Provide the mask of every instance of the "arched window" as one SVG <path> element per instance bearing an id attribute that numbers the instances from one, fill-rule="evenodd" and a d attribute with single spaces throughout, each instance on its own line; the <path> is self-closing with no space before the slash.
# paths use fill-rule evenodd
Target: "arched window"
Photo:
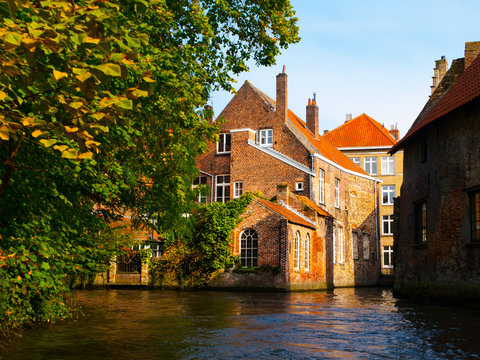
<path id="1" fill-rule="evenodd" d="M 304 250 L 305 252 L 304 257 L 305 255 L 305 260 L 304 265 L 305 271 L 309 271 L 309 266 L 310 260 L 309 262 L 310 250 L 310 236 L 311 235 L 307 234 L 305 240 L 305 246 Z"/>
<path id="2" fill-rule="evenodd" d="M 258 237 L 256 231 L 252 229 L 246 229 L 241 233 L 240 240 L 240 253 L 241 265 L 244 267 L 250 267 L 257 266 L 258 241 Z"/>
<path id="3" fill-rule="evenodd" d="M 296 233 L 294 244 L 294 269 L 297 270 L 299 269 L 299 259 L 300 255 L 299 251 L 300 245 L 300 233 L 298 230 Z"/>

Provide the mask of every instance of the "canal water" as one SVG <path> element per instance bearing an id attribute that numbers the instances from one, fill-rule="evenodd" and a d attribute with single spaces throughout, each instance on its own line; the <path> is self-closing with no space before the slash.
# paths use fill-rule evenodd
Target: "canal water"
<path id="1" fill-rule="evenodd" d="M 54 325 L 49 328 L 27 330 L 11 344 L 8 351 L 0 354 L 0 359 L 50 359 L 302 359 L 475 359 L 480 357 L 480 311 L 430 305 L 421 305 L 395 300 L 390 290 L 374 288 L 338 289 L 332 292 L 274 293 L 213 292 L 209 291 L 183 292 L 156 290 L 91 290 L 75 291 L 74 295 L 83 308 L 84 316 L 77 320 Z"/>

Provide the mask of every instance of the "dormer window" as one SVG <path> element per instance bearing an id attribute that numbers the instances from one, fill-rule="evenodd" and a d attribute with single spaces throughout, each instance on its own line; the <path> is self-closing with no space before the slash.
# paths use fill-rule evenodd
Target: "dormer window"
<path id="1" fill-rule="evenodd" d="M 273 145 L 273 130 L 271 129 L 262 129 L 264 130 L 260 130 L 260 145 L 263 146 L 268 147 L 272 147 Z"/>
<path id="2" fill-rule="evenodd" d="M 217 154 L 219 154 L 230 153 L 231 149 L 231 134 L 227 133 L 222 133 L 224 134 L 219 134 L 219 140 L 217 143 Z"/>

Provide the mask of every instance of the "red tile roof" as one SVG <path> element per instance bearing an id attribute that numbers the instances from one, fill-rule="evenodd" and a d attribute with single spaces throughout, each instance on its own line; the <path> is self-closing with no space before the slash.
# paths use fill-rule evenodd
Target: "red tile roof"
<path id="1" fill-rule="evenodd" d="M 408 140 L 420 130 L 440 118 L 448 114 L 458 108 L 479 97 L 480 97 L 480 56 L 478 56 L 465 71 L 461 74 L 453 85 L 449 89 L 427 113 L 423 117 L 420 121 L 415 121 L 410 129 L 403 139 L 396 144 L 391 150 L 392 154 L 404 146 L 405 142 Z"/>
<path id="2" fill-rule="evenodd" d="M 333 216 L 324 210 L 318 205 L 314 202 L 308 198 L 304 196 L 298 195 L 295 196 L 303 203 L 309 207 L 313 209 L 321 216 L 329 217 L 333 218 Z"/>
<path id="3" fill-rule="evenodd" d="M 349 147 L 363 147 L 384 146 L 391 147 L 396 143 L 395 137 L 391 136 L 387 129 L 371 117 L 363 113 L 351 120 L 325 134 L 324 136 L 327 140 L 338 148 Z"/>
<path id="4" fill-rule="evenodd" d="M 318 151 L 321 155 L 339 165 L 345 169 L 360 173 L 364 175 L 368 175 L 365 171 L 355 164 L 333 145 L 323 137 L 319 135 L 316 137 L 314 137 L 311 131 L 307 128 L 305 123 L 297 116 L 293 112 L 289 110 L 288 113 L 288 117 L 292 122 L 302 133 Z"/>
<path id="5" fill-rule="evenodd" d="M 264 199 L 256 197 L 257 202 L 258 201 L 274 212 L 280 215 L 285 218 L 289 221 L 296 224 L 315 229 L 315 225 L 307 221 L 292 211 L 279 204 L 273 203 Z"/>
<path id="6" fill-rule="evenodd" d="M 306 123 L 304 122 L 290 110 L 288 110 L 288 117 L 295 126 L 309 141 L 317 150 L 323 156 L 344 168 L 365 175 L 369 176 L 364 170 L 355 164 L 341 152 L 336 147 L 319 135 L 315 138 L 310 130 L 306 127 Z M 245 82 L 262 98 L 262 100 L 272 108 L 276 107 L 276 102 L 271 98 L 249 82 Z"/>

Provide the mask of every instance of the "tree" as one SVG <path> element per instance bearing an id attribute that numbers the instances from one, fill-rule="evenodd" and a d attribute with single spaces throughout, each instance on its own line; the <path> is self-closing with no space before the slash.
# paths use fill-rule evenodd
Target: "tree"
<path id="1" fill-rule="evenodd" d="M 208 99 L 211 90 L 220 88 L 231 90 L 232 76 L 248 69 L 247 64 L 252 58 L 258 65 L 272 65 L 279 50 L 299 40 L 294 13 L 288 0 L 134 0 L 33 1 L 25 0 L 0 1 L 0 293 L 0 323 L 6 328 L 31 322 L 50 321 L 70 315 L 69 306 L 63 295 L 68 291 L 66 275 L 82 271 L 97 271 L 118 245 L 113 239 L 110 222 L 130 208 L 139 223 L 153 216 L 160 231 L 172 230 L 183 212 L 189 211 L 192 197 L 191 182 L 196 173 L 194 158 L 206 148 L 206 141 L 215 139 L 217 127 L 201 109 Z"/>

